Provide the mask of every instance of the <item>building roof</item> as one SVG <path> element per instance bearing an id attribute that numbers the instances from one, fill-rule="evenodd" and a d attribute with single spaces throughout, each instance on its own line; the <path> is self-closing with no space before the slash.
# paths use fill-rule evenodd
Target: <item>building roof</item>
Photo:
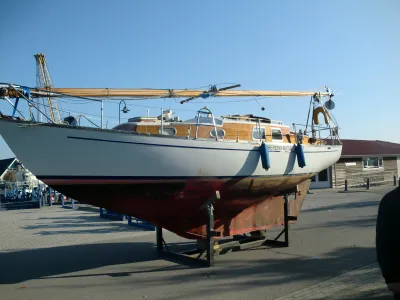
<path id="1" fill-rule="evenodd" d="M 342 156 L 348 157 L 365 156 L 379 155 L 380 156 L 400 156 L 400 144 L 383 141 L 375 140 L 358 140 L 342 139 L 343 145 Z"/>
<path id="2" fill-rule="evenodd" d="M 1 177 L 14 161 L 17 158 L 7 158 L 9 159 L 4 159 L 0 160 L 0 177 Z"/>

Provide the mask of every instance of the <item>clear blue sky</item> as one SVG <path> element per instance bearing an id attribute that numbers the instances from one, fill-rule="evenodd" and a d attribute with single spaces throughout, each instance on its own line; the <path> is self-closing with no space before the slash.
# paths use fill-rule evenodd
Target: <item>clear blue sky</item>
<path id="1" fill-rule="evenodd" d="M 400 143 L 398 85 L 400 81 L 400 2 L 396 0 L 389 1 L 347 0 L 325 1 L 155 1 L 27 1 L 16 0 L 3 2 L 0 22 L 2 46 L 0 50 L 0 81 L 35 87 L 36 81 L 34 53 L 45 53 L 55 87 L 82 87 L 137 88 L 142 87 L 165 88 L 194 88 L 221 83 L 240 83 L 243 89 L 320 90 L 326 85 L 336 91 L 334 114 L 340 125 L 342 138 L 377 139 Z M 307 117 L 309 98 L 278 98 L 258 101 L 267 109 L 263 112 L 255 101 L 221 103 L 232 99 L 218 99 L 206 104 L 218 115 L 229 113 L 246 113 L 263 114 L 290 124 L 294 122 L 303 123 Z M 129 117 L 146 114 L 145 105 L 188 110 L 175 112 L 184 119 L 193 116 L 195 110 L 204 105 L 204 99 L 183 105 L 171 100 L 149 102 L 129 102 Z M 100 113 L 99 104 L 63 104 L 63 109 L 80 110 L 96 115 Z M 106 106 L 105 114 L 113 121 L 118 121 L 118 105 L 114 103 Z M 0 146 L 0 158 L 13 155 L 1 139 Z M 11 113 L 9 107 L 3 101 L 0 105 L 1 111 Z M 153 115 L 159 114 L 159 109 L 150 109 Z"/>

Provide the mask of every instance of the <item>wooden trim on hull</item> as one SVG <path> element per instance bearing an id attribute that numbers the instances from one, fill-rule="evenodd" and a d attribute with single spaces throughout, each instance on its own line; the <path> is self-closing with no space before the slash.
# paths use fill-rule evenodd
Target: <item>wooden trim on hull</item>
<path id="1" fill-rule="evenodd" d="M 60 192 L 81 202 L 108 209 L 145 220 L 162 227 L 183 237 L 191 239 L 206 238 L 206 212 L 200 208 L 216 190 L 220 190 L 221 198 L 215 205 L 215 215 L 214 228 L 224 237 L 281 225 L 283 221 L 283 194 L 292 193 L 293 200 L 290 204 L 290 215 L 297 216 L 299 212 L 310 182 L 310 174 L 299 176 L 284 176 L 273 178 L 251 178 L 215 180 L 196 180 L 176 182 L 158 182 L 138 184 L 63 184 L 55 184 L 48 180 L 44 179 L 45 183 Z M 298 185 L 297 193 L 292 189 Z"/>

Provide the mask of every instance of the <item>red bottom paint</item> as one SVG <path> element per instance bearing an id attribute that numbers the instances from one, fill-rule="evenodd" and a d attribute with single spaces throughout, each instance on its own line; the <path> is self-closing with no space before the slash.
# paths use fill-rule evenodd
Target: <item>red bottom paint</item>
<path id="1" fill-rule="evenodd" d="M 41 179 L 48 185 L 65 195 L 81 202 L 139 218 L 160 226 L 183 237 L 190 239 L 201 239 L 206 237 L 206 212 L 200 208 L 218 189 L 221 198 L 214 204 L 214 228 L 221 233 L 221 237 L 230 236 L 277 226 L 283 224 L 283 195 L 291 191 L 289 216 L 298 216 L 310 183 L 309 175 L 296 176 L 271 178 L 251 178 L 224 180 L 211 179 L 203 180 L 186 180 L 142 182 L 117 182 L 83 181 L 76 182 L 65 180 Z"/>

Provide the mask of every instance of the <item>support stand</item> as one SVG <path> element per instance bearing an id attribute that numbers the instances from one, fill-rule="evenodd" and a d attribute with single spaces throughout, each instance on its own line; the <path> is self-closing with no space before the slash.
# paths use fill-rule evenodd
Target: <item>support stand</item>
<path id="1" fill-rule="evenodd" d="M 201 208 L 207 210 L 207 220 L 206 224 L 207 228 L 206 240 L 199 240 L 197 249 L 189 251 L 177 253 L 170 251 L 163 237 L 161 226 L 156 226 L 157 252 L 160 258 L 168 258 L 178 263 L 197 264 L 204 266 L 210 267 L 214 265 L 214 256 L 224 254 L 231 251 L 237 251 L 266 245 L 288 247 L 289 245 L 290 222 L 298 219 L 294 216 L 289 216 L 289 201 L 288 194 L 284 195 L 284 228 L 275 239 L 272 240 L 268 239 L 259 231 L 252 232 L 252 236 L 233 236 L 233 240 L 225 242 L 220 244 L 214 240 L 214 236 L 219 236 L 219 232 L 214 231 L 214 222 L 213 205 L 216 200 L 220 199 L 218 190 Z M 279 238 L 284 234 L 284 240 L 280 242 Z M 204 252 L 206 252 L 205 258 L 204 256 Z M 203 257 L 206 259 L 201 259 Z"/>
<path id="2" fill-rule="evenodd" d="M 214 235 L 215 237 L 216 233 L 214 230 L 214 220 L 213 207 L 212 203 L 208 203 L 206 207 L 207 211 L 207 238 L 206 242 L 207 262 L 208 267 L 210 267 L 214 265 Z M 218 197 L 219 199 L 219 195 L 218 193 Z"/>
<path id="3" fill-rule="evenodd" d="M 214 215 L 213 211 L 214 211 L 213 205 L 216 200 L 220 199 L 220 195 L 218 190 L 215 193 L 201 208 L 206 210 L 207 212 L 207 217 L 206 228 L 207 232 L 206 245 L 206 250 L 207 266 L 210 267 L 214 265 L 214 236 L 219 236 L 219 232 L 214 231 Z"/>
<path id="4" fill-rule="evenodd" d="M 290 221 L 294 221 L 298 218 L 294 216 L 289 216 L 289 201 L 288 196 L 286 193 L 284 196 L 284 228 L 276 238 L 272 240 L 265 240 L 264 245 L 277 245 L 285 247 L 289 247 L 289 239 L 290 225 Z M 278 240 L 284 233 L 284 241 L 280 241 Z"/>
<path id="5" fill-rule="evenodd" d="M 168 250 L 168 246 L 163 238 L 162 232 L 162 228 L 160 226 L 156 226 L 157 247 L 157 252 L 160 257 L 164 258 L 168 258 L 182 262 L 190 264 L 198 264 L 202 266 L 210 267 L 214 265 L 214 236 L 218 236 L 219 232 L 214 232 L 214 222 L 213 205 L 216 200 L 220 199 L 219 191 L 216 191 L 214 195 L 203 204 L 201 208 L 207 211 L 206 218 L 207 218 L 206 227 L 207 232 L 205 241 L 203 240 L 198 241 L 198 245 L 202 249 L 197 249 L 185 252 L 178 253 L 172 252 Z M 204 253 L 206 251 L 206 260 L 201 259 Z M 163 251 L 165 247 L 166 251 Z"/>

